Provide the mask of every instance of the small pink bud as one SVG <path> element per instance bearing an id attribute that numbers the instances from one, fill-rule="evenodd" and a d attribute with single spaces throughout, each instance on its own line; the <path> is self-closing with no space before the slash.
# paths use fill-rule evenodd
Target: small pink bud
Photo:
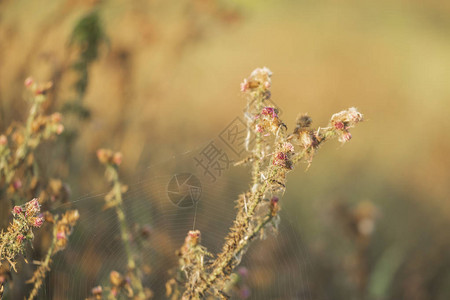
<path id="1" fill-rule="evenodd" d="M 22 183 L 20 179 L 18 179 L 14 181 L 13 184 L 14 189 L 17 190 L 21 188 L 22 187 Z"/>
<path id="2" fill-rule="evenodd" d="M 264 86 L 267 90 L 268 89 L 271 87 L 271 83 L 269 81 L 265 81 L 267 82 L 264 82 Z"/>
<path id="3" fill-rule="evenodd" d="M 242 277 L 248 277 L 248 273 L 249 273 L 247 268 L 245 267 L 240 267 L 238 270 L 238 274 Z"/>
<path id="4" fill-rule="evenodd" d="M 102 287 L 100 286 L 96 286 L 98 287 L 94 287 L 92 290 L 92 294 L 95 295 L 101 295 L 102 293 Z"/>
<path id="5" fill-rule="evenodd" d="M 111 294 L 115 297 L 117 297 L 118 293 L 118 290 L 116 288 L 112 288 L 111 290 Z"/>
<path id="6" fill-rule="evenodd" d="M 51 120 L 56 123 L 57 123 L 61 122 L 62 118 L 62 115 L 60 113 L 56 112 L 57 113 L 53 113 L 51 116 Z"/>
<path id="7" fill-rule="evenodd" d="M 114 164 L 117 164 L 115 165 L 120 166 L 122 162 L 123 156 L 120 152 L 116 152 L 113 156 L 113 160 Z"/>
<path id="8" fill-rule="evenodd" d="M 14 214 L 18 214 L 22 213 L 22 208 L 19 206 L 14 206 L 13 211 Z"/>
<path id="9" fill-rule="evenodd" d="M 17 241 L 20 243 L 22 243 L 22 241 L 26 238 L 21 234 L 20 233 L 17 237 Z"/>
<path id="10" fill-rule="evenodd" d="M 186 241 L 187 245 L 191 246 L 195 246 L 199 244 L 201 235 L 200 231 L 196 230 L 191 230 L 193 231 L 189 231 L 185 241 Z"/>
<path id="11" fill-rule="evenodd" d="M 110 163 L 111 159 L 112 159 L 113 153 L 112 151 L 108 149 L 105 149 L 101 148 L 103 149 L 98 149 L 96 153 L 97 153 L 97 157 L 100 162 L 104 164 L 106 164 Z"/>
<path id="12" fill-rule="evenodd" d="M 7 144 L 7 139 L 5 135 L 0 135 L 0 146 L 3 146 Z"/>
<path id="13" fill-rule="evenodd" d="M 66 238 L 66 235 L 64 231 L 59 231 L 57 234 L 57 240 L 61 240 Z"/>
<path id="14" fill-rule="evenodd" d="M 286 154 L 283 152 L 278 152 L 276 156 L 276 159 L 281 160 L 286 160 L 287 158 Z"/>
<path id="15" fill-rule="evenodd" d="M 278 205 L 279 199 L 279 198 L 275 196 L 270 200 L 270 208 L 272 216 L 275 216 L 280 208 L 279 207 L 279 203 Z"/>
<path id="16" fill-rule="evenodd" d="M 248 83 L 247 79 L 243 79 L 245 80 L 241 83 L 240 88 L 241 92 L 243 92 L 247 91 L 249 87 L 249 83 Z"/>
<path id="17" fill-rule="evenodd" d="M 24 84 L 28 89 L 34 82 L 34 81 L 32 77 L 28 77 L 24 82 Z"/>
<path id="18" fill-rule="evenodd" d="M 348 132 L 344 132 L 346 133 L 343 133 L 339 139 L 339 141 L 343 142 L 344 143 L 349 141 L 352 137 L 351 133 Z"/>
<path id="19" fill-rule="evenodd" d="M 193 231 L 189 231 L 188 234 L 191 238 L 199 238 L 200 236 L 200 232 L 197 230 Z"/>
<path id="20" fill-rule="evenodd" d="M 34 219 L 33 226 L 39 228 L 37 227 L 41 227 L 44 221 L 45 220 L 41 217 L 38 217 Z"/>
<path id="21" fill-rule="evenodd" d="M 58 136 L 59 135 L 64 131 L 64 126 L 62 124 L 58 124 L 56 128 L 56 132 Z"/>

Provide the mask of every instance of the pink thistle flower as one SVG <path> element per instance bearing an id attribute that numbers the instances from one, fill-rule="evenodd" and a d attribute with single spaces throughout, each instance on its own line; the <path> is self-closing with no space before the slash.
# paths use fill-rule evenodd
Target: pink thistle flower
<path id="1" fill-rule="evenodd" d="M 34 199 L 25 204 L 26 210 L 26 216 L 33 216 L 37 214 L 40 210 L 40 206 L 39 202 L 37 198 L 34 198 Z"/>
<path id="2" fill-rule="evenodd" d="M 271 107 L 264 107 L 261 112 L 263 115 L 270 116 L 273 118 L 277 118 L 278 116 L 275 109 Z"/>
<path id="3" fill-rule="evenodd" d="M 338 121 L 333 124 L 335 128 L 339 130 L 343 130 L 345 127 L 344 123 L 340 121 Z"/>
<path id="4" fill-rule="evenodd" d="M 41 227 L 44 221 L 45 220 L 41 217 L 38 217 L 34 219 L 33 226 L 34 227 L 38 228 Z"/>
<path id="5" fill-rule="evenodd" d="M 13 211 L 14 214 L 18 214 L 22 213 L 23 210 L 22 209 L 20 206 L 14 206 Z"/>
<path id="6" fill-rule="evenodd" d="M 275 156 L 273 161 L 273 165 L 283 166 L 285 167 L 286 165 L 287 155 L 283 152 L 278 152 Z"/>
<path id="7" fill-rule="evenodd" d="M 287 155 L 283 152 L 279 152 L 278 154 L 277 152 L 276 159 L 281 160 L 285 160 L 287 159 Z"/>
<path id="8" fill-rule="evenodd" d="M 34 208 L 39 210 L 40 208 L 40 204 L 38 200 L 38 198 L 36 198 L 32 199 L 29 203 L 28 201 L 28 205 Z"/>

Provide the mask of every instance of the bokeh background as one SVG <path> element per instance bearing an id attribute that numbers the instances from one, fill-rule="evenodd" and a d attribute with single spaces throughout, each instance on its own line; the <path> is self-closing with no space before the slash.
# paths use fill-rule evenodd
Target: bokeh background
<path id="1" fill-rule="evenodd" d="M 252 291 L 248 299 L 406 299 L 411 300 L 450 299 L 450 123 L 450 2 L 442 0 L 422 1 L 383 0 L 377 1 L 221 1 L 205 0 L 157 1 L 5 1 L 0 2 L 0 128 L 2 133 L 11 122 L 25 120 L 28 110 L 24 95 L 23 80 L 30 75 L 39 81 L 54 81 L 48 111 L 63 111 L 66 132 L 59 142 L 43 146 L 39 158 L 45 176 L 62 178 L 71 188 L 70 205 L 79 208 L 82 216 L 69 248 L 55 259 L 55 266 L 40 297 L 44 299 L 85 299 L 92 287 L 105 281 L 111 269 L 124 270 L 125 263 L 113 212 L 102 211 L 103 193 L 108 190 L 101 167 L 96 161 L 95 151 L 102 146 L 122 151 L 125 159 L 120 172 L 131 190 L 126 198 L 130 223 L 149 223 L 153 231 L 142 260 L 151 267 L 145 281 L 159 299 L 164 299 L 164 285 L 170 268 L 176 265 L 174 254 L 192 224 L 193 210 L 179 210 L 166 198 L 166 184 L 175 172 L 192 170 L 192 157 L 219 134 L 245 108 L 245 99 L 240 95 L 239 84 L 255 67 L 268 66 L 273 72 L 272 97 L 282 111 L 282 118 L 291 129 L 298 113 L 310 113 L 316 126 L 325 126 L 333 113 L 355 105 L 364 114 L 365 122 L 353 130 L 353 140 L 342 147 L 337 141 L 324 145 L 307 171 L 305 166 L 290 174 L 286 193 L 282 201 L 282 220 L 279 233 L 253 245 L 242 264 L 249 270 L 244 284 Z M 214 184 L 205 183 L 196 222 L 206 244 L 213 252 L 218 249 L 232 219 L 233 199 L 248 187 L 248 169 L 230 170 Z M 94 52 L 83 74 L 73 66 L 87 50 Z M 12 287 L 10 299 L 21 299 L 24 283 Z M 2 219 L 7 220 L 8 202 L 2 203 Z M 77 85 L 83 77 L 87 85 L 84 90 Z M 246 293 L 236 293 L 235 298 L 246 298 Z"/>

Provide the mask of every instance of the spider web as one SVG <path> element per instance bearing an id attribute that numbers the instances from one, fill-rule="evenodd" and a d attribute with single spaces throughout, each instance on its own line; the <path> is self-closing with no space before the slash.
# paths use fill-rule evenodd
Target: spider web
<path id="1" fill-rule="evenodd" d="M 165 299 L 165 284 L 170 277 L 169 271 L 177 267 L 178 262 L 174 251 L 180 248 L 188 231 L 194 227 L 202 232 L 202 243 L 213 254 L 219 253 L 235 215 L 234 200 L 249 188 L 249 169 L 244 167 L 233 167 L 224 173 L 214 182 L 203 176 L 202 172 L 195 166 L 194 157 L 204 146 L 150 166 L 130 177 L 120 179 L 130 188 L 123 198 L 128 224 L 151 224 L 152 232 L 145 249 L 138 258 L 141 266 L 150 266 L 151 271 L 144 275 L 143 283 L 154 292 L 154 299 Z M 109 274 L 113 269 L 125 274 L 127 261 L 124 249 L 120 239 L 120 230 L 115 213 L 112 209 L 102 210 L 105 191 L 77 197 L 70 205 L 80 211 L 80 219 L 71 236 L 68 248 L 54 257 L 52 269 L 40 292 L 38 299 L 84 299 L 89 296 L 92 288 L 99 285 L 109 286 Z M 250 292 L 247 298 L 240 290 L 233 294 L 232 299 L 313 299 L 309 287 L 308 271 L 311 267 L 307 252 L 297 229 L 293 224 L 296 218 L 287 211 L 281 210 L 281 220 L 277 234 L 268 234 L 266 239 L 258 240 L 251 245 L 240 265 L 246 268 L 248 275 L 244 276 L 240 287 L 248 286 Z M 201 187 L 193 185 L 187 189 L 188 196 L 197 200 L 191 207 L 181 207 L 174 204 L 169 197 L 169 184 L 175 175 L 187 173 L 196 176 L 201 183 Z M 282 203 L 290 199 L 282 199 Z"/>

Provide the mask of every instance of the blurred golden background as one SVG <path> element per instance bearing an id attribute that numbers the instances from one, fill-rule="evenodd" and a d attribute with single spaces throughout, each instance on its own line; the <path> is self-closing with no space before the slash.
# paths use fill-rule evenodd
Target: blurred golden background
<path id="1" fill-rule="evenodd" d="M 22 81 L 29 75 L 40 81 L 54 81 L 49 110 L 63 111 L 67 134 L 53 152 L 43 151 L 41 163 L 46 174 L 62 177 L 71 187 L 72 199 L 87 219 L 79 236 L 92 232 L 88 225 L 96 226 L 96 235 L 107 231 L 112 221 L 101 212 L 101 197 L 96 195 L 107 190 L 95 153 L 98 148 L 106 146 L 124 153 L 123 180 L 137 191 L 129 197 L 131 216 L 146 218 L 139 210 L 139 194 L 149 203 L 155 221 L 167 204 L 156 204 L 157 193 L 164 193 L 165 185 L 187 151 L 195 152 L 217 136 L 234 118 L 242 114 L 245 102 L 239 91 L 239 83 L 256 67 L 268 66 L 273 72 L 272 98 L 281 109 L 283 119 L 291 129 L 298 113 L 309 113 L 316 126 L 326 126 L 331 114 L 355 105 L 365 116 L 365 122 L 353 131 L 353 139 L 343 147 L 336 142 L 324 145 L 307 172 L 296 170 L 289 178 L 286 195 L 282 200 L 283 219 L 279 237 L 270 236 L 252 247 L 244 263 L 249 271 L 250 299 L 399 299 L 418 300 L 450 298 L 450 130 L 450 2 L 441 0 L 425 1 L 249 1 L 245 3 L 207 0 L 187 1 L 4 1 L 0 3 L 0 126 L 2 133 L 11 122 L 24 119 L 28 112 Z M 42 299 L 83 299 L 114 263 L 97 244 L 74 240 L 72 249 L 63 254 L 42 295 Z M 232 216 L 233 199 L 247 188 L 248 170 L 229 171 L 224 181 L 210 187 L 210 192 L 204 193 L 198 219 L 206 243 L 218 248 Z M 147 221 L 154 227 L 152 269 L 149 282 L 157 300 L 163 298 L 166 263 L 174 263 L 173 251 L 182 244 L 184 234 L 190 229 L 173 222 L 180 235 L 167 236 L 167 228 L 158 227 L 158 222 Z M 81 75 L 74 66 L 94 34 L 93 29 L 101 29 L 94 41 L 97 54 L 87 67 L 87 87 L 82 92 L 75 86 Z M 75 272 L 64 264 L 74 264 L 73 256 L 87 262 Z M 211 225 L 221 213 L 221 204 L 226 206 L 223 226 Z M 85 16 L 95 16 L 93 24 L 75 30 Z M 162 178 L 153 191 L 150 180 Z M 214 237 L 208 241 L 208 228 L 213 228 Z M 187 214 L 186 223 L 192 222 L 192 214 Z M 149 175 L 148 165 L 155 174 Z"/>

